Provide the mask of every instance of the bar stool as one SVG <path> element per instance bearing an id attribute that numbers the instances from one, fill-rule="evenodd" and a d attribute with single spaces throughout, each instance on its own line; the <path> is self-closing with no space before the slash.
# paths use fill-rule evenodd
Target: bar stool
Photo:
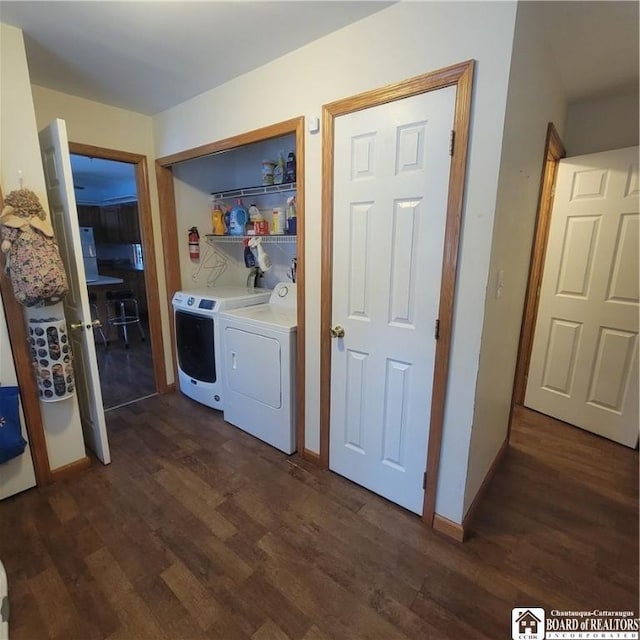
<path id="1" fill-rule="evenodd" d="M 91 317 L 92 321 L 98 320 L 101 323 L 98 325 L 93 327 L 93 332 L 98 331 L 101 337 L 105 347 L 109 347 L 109 341 L 108 341 L 102 328 L 102 323 L 99 315 L 97 303 L 97 296 L 94 292 L 89 292 L 88 296 L 89 300 Z"/>
<path id="2" fill-rule="evenodd" d="M 137 324 L 141 340 L 145 341 L 145 334 L 140 321 L 137 299 L 134 296 L 132 291 L 128 289 L 121 290 L 112 290 L 106 292 L 107 316 L 107 320 L 109 327 L 121 328 L 126 349 L 129 347 L 127 327 L 133 324 Z"/>

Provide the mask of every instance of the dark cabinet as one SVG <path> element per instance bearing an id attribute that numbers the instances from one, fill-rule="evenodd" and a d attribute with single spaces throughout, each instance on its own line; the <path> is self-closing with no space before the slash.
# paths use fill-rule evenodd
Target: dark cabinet
<path id="1" fill-rule="evenodd" d="M 141 243 L 141 236 L 138 217 L 138 207 L 137 202 L 105 206 L 85 205 L 77 205 L 79 226 L 94 227 L 94 239 L 96 244 L 134 244 Z"/>
<path id="2" fill-rule="evenodd" d="M 96 244 L 107 242 L 106 241 L 102 234 L 101 219 L 101 212 L 99 206 L 91 205 L 78 205 L 77 207 L 79 226 L 82 227 L 92 227 L 94 230 L 94 240 Z"/>
<path id="3" fill-rule="evenodd" d="M 138 209 L 137 203 L 129 203 L 120 205 L 118 215 L 120 235 L 124 244 L 132 244 L 141 243 L 141 235 L 139 226 Z"/>
<path id="4" fill-rule="evenodd" d="M 100 234 L 103 238 L 105 243 L 120 243 L 119 226 L 119 207 L 116 205 L 111 206 L 101 207 L 100 212 Z"/>

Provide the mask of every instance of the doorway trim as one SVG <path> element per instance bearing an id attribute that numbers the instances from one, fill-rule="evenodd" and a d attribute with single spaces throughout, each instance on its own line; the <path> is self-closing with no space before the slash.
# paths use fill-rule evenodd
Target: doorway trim
<path id="1" fill-rule="evenodd" d="M 166 287 L 170 321 L 171 352 L 173 360 L 174 380 L 178 380 L 174 320 L 172 310 L 173 293 L 182 289 L 178 241 L 182 234 L 178 234 L 175 201 L 173 166 L 178 163 L 232 150 L 247 145 L 291 134 L 295 134 L 296 146 L 296 162 L 297 266 L 297 311 L 296 402 L 297 407 L 296 426 L 297 449 L 299 454 L 312 460 L 316 460 L 316 455 L 305 450 L 305 247 L 305 201 L 304 162 L 305 118 L 301 116 L 156 159 L 155 163 L 163 240 Z"/>
<path id="2" fill-rule="evenodd" d="M 170 390 L 167 381 L 162 334 L 160 308 L 155 249 L 151 211 L 147 164 L 146 156 L 135 153 L 105 148 L 81 143 L 69 142 L 69 149 L 70 153 L 101 159 L 122 162 L 134 165 L 135 169 L 138 204 L 138 216 L 145 262 L 144 274 L 148 311 L 149 329 L 154 375 L 157 393 L 165 393 Z"/>
<path id="3" fill-rule="evenodd" d="M 511 415 L 515 405 L 523 405 L 525 394 L 535 326 L 537 315 L 540 289 L 546 253 L 554 194 L 559 161 L 566 156 L 566 150 L 553 122 L 549 122 L 547 129 L 533 243 L 531 252 L 530 267 L 525 299 L 512 396 Z M 509 418 L 508 439 L 511 430 L 512 414 Z"/>
<path id="4" fill-rule="evenodd" d="M 327 469 L 329 465 L 331 359 L 331 339 L 329 331 L 332 318 L 333 246 L 334 120 L 339 116 L 451 86 L 456 86 L 456 95 L 452 143 L 451 167 L 450 171 L 443 258 L 441 290 L 439 304 L 439 338 L 436 343 L 430 424 L 427 455 L 426 484 L 422 520 L 433 527 L 438 470 L 443 432 L 443 421 L 450 348 L 461 217 L 462 213 L 471 109 L 474 61 L 470 60 L 458 64 L 334 102 L 323 106 L 322 209 L 321 327 L 320 433 L 320 464 Z"/>

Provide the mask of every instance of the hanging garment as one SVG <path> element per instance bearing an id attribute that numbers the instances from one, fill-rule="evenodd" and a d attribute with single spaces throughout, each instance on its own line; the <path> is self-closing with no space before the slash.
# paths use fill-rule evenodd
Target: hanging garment
<path id="1" fill-rule="evenodd" d="M 8 461 L 22 454 L 23 453 L 27 443 L 22 436 L 21 426 L 19 416 L 19 394 L 18 387 L 12 386 L 0 386 L 0 464 Z"/>
<path id="2" fill-rule="evenodd" d="M 68 289 L 66 276 L 52 228 L 35 194 L 27 189 L 20 189 L 7 194 L 4 202 L 5 206 L 0 215 L 0 226 L 2 233 L 2 250 L 5 255 L 5 270 L 9 272 L 15 297 L 23 306 L 33 306 L 39 303 L 54 303 L 59 302 Z"/>

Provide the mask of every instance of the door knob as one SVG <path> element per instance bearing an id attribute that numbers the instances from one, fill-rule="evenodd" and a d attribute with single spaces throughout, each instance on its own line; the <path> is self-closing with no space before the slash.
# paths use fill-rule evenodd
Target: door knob
<path id="1" fill-rule="evenodd" d="M 70 324 L 70 328 L 73 330 L 83 329 L 84 327 L 84 323 L 82 322 L 75 322 L 77 323 L 72 323 Z"/>
<path id="2" fill-rule="evenodd" d="M 330 334 L 332 338 L 340 338 L 344 337 L 345 333 L 345 331 L 343 327 L 339 325 L 334 326 L 336 327 L 330 328 Z"/>
<path id="3" fill-rule="evenodd" d="M 92 321 L 91 324 L 87 325 L 87 329 L 96 328 L 100 328 L 103 326 L 101 321 L 100 319 L 96 319 Z"/>

